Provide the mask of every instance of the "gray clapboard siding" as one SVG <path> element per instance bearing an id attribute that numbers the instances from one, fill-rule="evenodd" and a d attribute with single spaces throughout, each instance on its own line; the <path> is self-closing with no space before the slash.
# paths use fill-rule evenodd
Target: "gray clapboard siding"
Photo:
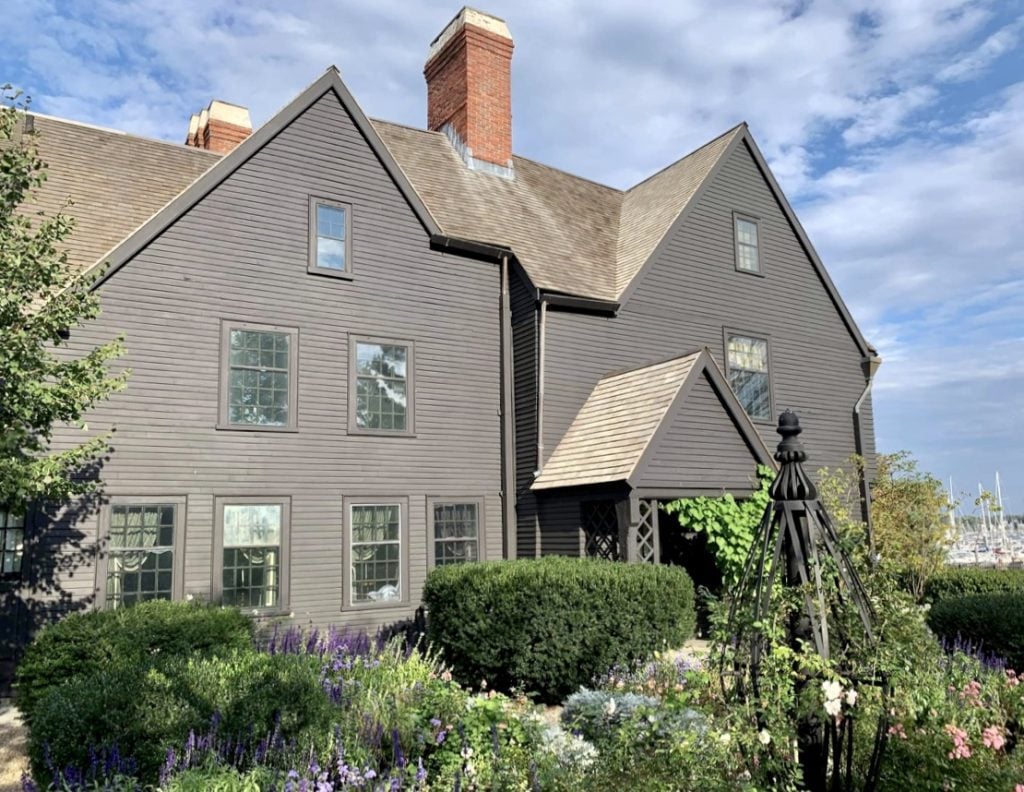
<path id="1" fill-rule="evenodd" d="M 744 143 L 734 151 L 689 217 L 646 273 L 616 318 L 563 311 L 549 311 L 547 324 L 544 408 L 544 446 L 550 454 L 596 383 L 607 372 L 641 365 L 707 346 L 725 370 L 724 328 L 770 337 L 773 412 L 791 408 L 800 414 L 811 468 L 841 465 L 854 450 L 852 409 L 865 384 L 858 348 Z M 733 211 L 759 217 L 764 278 L 737 271 L 734 264 Z M 769 449 L 778 443 L 773 421 L 756 424 Z"/>
<path id="2" fill-rule="evenodd" d="M 529 285 L 518 271 L 512 271 L 510 299 L 513 328 L 514 411 L 515 425 L 517 553 L 519 557 L 533 557 L 536 553 L 536 500 L 530 489 L 537 460 L 536 446 L 537 424 L 537 358 L 538 350 L 537 305 Z"/>
<path id="3" fill-rule="evenodd" d="M 430 250 L 427 234 L 335 95 L 329 92 L 158 238 L 101 287 L 102 318 L 73 334 L 72 350 L 80 351 L 119 332 L 125 334 L 128 353 L 121 363 L 134 370 L 127 390 L 93 412 L 89 420 L 92 431 L 118 427 L 103 475 L 108 495 L 187 496 L 185 591 L 200 598 L 210 595 L 215 496 L 275 495 L 291 498 L 291 580 L 288 610 L 296 621 L 371 627 L 412 614 L 427 570 L 428 530 L 427 497 L 482 497 L 486 556 L 502 556 L 499 314 L 500 269 L 494 265 Z M 217 431 L 220 320 L 256 322 L 298 328 L 298 432 Z M 408 498 L 410 592 L 404 605 L 342 613 L 343 497 Z M 415 342 L 415 437 L 354 436 L 348 434 L 349 333 Z M 308 200 L 311 195 L 352 204 L 352 282 L 306 273 Z M 66 581 L 77 598 L 94 590 L 94 570 L 85 566 Z M 91 518 L 74 524 L 90 545 L 96 541 L 97 520 Z M 57 559 L 65 544 L 58 532 L 51 532 L 50 556 Z M 59 432 L 57 446 L 73 440 L 73 430 Z"/>
<path id="4" fill-rule="evenodd" d="M 723 406 L 717 393 L 705 374 L 701 375 L 687 395 L 685 404 L 650 451 L 650 460 L 636 482 L 636 486 L 661 491 L 690 487 L 734 492 L 749 489 L 756 474 L 756 461 L 751 450 Z"/>

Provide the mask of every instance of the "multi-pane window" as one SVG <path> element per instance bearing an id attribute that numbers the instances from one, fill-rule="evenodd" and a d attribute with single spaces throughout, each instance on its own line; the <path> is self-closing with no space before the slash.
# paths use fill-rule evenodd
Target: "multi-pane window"
<path id="1" fill-rule="evenodd" d="M 759 234 L 758 223 L 754 220 L 735 215 L 736 268 L 744 271 L 757 273 L 761 271 L 759 256 Z"/>
<path id="2" fill-rule="evenodd" d="M 104 606 L 112 609 L 154 599 L 171 599 L 173 595 L 175 556 L 176 505 L 153 503 L 137 504 L 123 503 L 110 506 Z"/>
<path id="3" fill-rule="evenodd" d="M 295 369 L 297 333 L 293 330 L 245 325 L 225 326 L 225 345 L 226 367 L 224 387 L 226 394 L 226 409 L 221 423 L 229 427 L 277 429 L 293 427 L 295 420 L 295 400 L 296 394 Z"/>
<path id="4" fill-rule="evenodd" d="M 404 433 L 412 430 L 410 405 L 411 385 L 411 346 L 398 343 L 382 343 L 359 340 L 354 343 L 355 373 L 355 401 L 353 418 L 356 429 Z"/>
<path id="5" fill-rule="evenodd" d="M 236 503 L 224 502 L 221 507 L 222 545 L 221 592 L 223 604 L 249 608 L 273 608 L 279 606 L 281 599 L 282 548 L 285 521 L 285 508 L 282 502 L 258 503 L 254 502 Z"/>
<path id="6" fill-rule="evenodd" d="M 346 209 L 339 206 L 317 203 L 315 212 L 316 222 L 316 267 L 340 271 L 346 270 Z"/>
<path id="7" fill-rule="evenodd" d="M 449 564 L 478 561 L 480 556 L 479 543 L 479 504 L 475 502 L 458 503 L 454 502 L 435 502 L 432 509 L 434 552 L 434 562 L 437 566 Z"/>
<path id="8" fill-rule="evenodd" d="M 21 574 L 24 549 L 24 517 L 5 509 L 0 508 L 0 577 L 16 577 Z"/>
<path id="9" fill-rule="evenodd" d="M 746 411 L 751 418 L 762 420 L 771 420 L 771 412 L 768 343 L 766 339 L 737 334 L 728 334 L 727 339 L 727 365 L 729 382 Z"/>
<path id="10" fill-rule="evenodd" d="M 401 565 L 402 509 L 399 503 L 350 505 L 350 516 L 351 604 L 399 601 L 402 597 L 402 572 Z"/>

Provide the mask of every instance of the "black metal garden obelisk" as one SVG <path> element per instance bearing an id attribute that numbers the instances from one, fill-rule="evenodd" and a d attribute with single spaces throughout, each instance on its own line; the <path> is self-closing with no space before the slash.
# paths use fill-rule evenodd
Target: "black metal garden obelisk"
<path id="1" fill-rule="evenodd" d="M 736 650 L 732 663 L 737 693 L 758 699 L 762 661 L 771 644 L 760 626 L 769 620 L 783 589 L 796 590 L 803 606 L 795 609 L 788 623 L 786 640 L 791 647 L 811 646 L 822 659 L 840 661 L 842 650 L 851 643 L 851 624 L 867 639 L 872 639 L 874 614 L 865 589 L 841 543 L 834 526 L 803 466 L 808 457 L 798 437 L 802 431 L 796 414 L 788 410 L 780 415 L 777 431 L 782 437 L 774 456 L 780 468 L 771 489 L 771 499 L 758 529 L 739 584 L 733 593 L 728 622 Z M 853 789 L 853 718 L 833 718 L 821 715 L 804 714 L 797 725 L 799 761 L 802 767 L 805 789 L 823 792 Z M 885 710 L 883 706 L 863 790 L 874 789 L 885 736 Z M 881 687 L 885 696 L 888 687 L 884 679 L 861 680 Z M 841 611 L 849 612 L 851 607 L 856 613 L 854 620 L 841 618 Z M 803 691 L 813 682 L 803 679 Z"/>

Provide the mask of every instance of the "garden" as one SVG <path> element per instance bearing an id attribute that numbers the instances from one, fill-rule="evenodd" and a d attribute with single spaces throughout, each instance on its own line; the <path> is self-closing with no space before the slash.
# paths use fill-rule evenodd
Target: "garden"
<path id="1" fill-rule="evenodd" d="M 551 790 L 614 789 L 663 790 L 799 789 L 801 781 L 794 713 L 806 706 L 853 725 L 854 762 L 867 762 L 883 694 L 833 672 L 809 651 L 796 653 L 779 643 L 765 660 L 759 700 L 744 702 L 727 680 L 729 641 L 717 634 L 709 658 L 697 660 L 666 651 L 689 638 L 694 626 L 694 591 L 684 572 L 675 568 L 555 558 L 441 568 L 430 577 L 424 597 L 431 612 L 427 636 L 410 642 L 400 628 L 393 636 L 279 627 L 257 634 L 250 619 L 234 609 L 155 601 L 126 609 L 74 615 L 42 631 L 19 666 L 17 700 L 28 729 L 32 773 L 22 784 L 26 790 Z M 924 605 L 901 589 L 896 575 L 883 567 L 865 576 L 879 620 L 872 661 L 892 675 L 892 694 L 885 701 L 886 744 L 878 780 L 880 789 L 1018 790 L 1024 782 L 1024 750 L 1020 746 L 1024 691 L 1013 668 L 1022 659 L 1014 631 L 998 628 L 1002 618 L 1019 618 L 1024 572 L 976 570 L 940 573 L 930 578 Z M 713 629 L 723 629 L 723 602 L 711 603 Z"/>

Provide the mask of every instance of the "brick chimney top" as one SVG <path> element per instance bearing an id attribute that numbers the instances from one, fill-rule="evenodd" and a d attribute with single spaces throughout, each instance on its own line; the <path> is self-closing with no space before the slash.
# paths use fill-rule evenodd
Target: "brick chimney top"
<path id="1" fill-rule="evenodd" d="M 469 167 L 508 176 L 512 175 L 511 99 L 511 59 L 514 45 L 506 23 L 499 18 L 465 6 L 431 43 L 424 71 L 428 90 L 428 129 L 444 131 Z"/>
<path id="2" fill-rule="evenodd" d="M 228 153 L 252 133 L 252 125 L 247 108 L 214 99 L 208 106 L 199 113 L 191 116 L 185 145 L 204 149 L 223 154 Z"/>

